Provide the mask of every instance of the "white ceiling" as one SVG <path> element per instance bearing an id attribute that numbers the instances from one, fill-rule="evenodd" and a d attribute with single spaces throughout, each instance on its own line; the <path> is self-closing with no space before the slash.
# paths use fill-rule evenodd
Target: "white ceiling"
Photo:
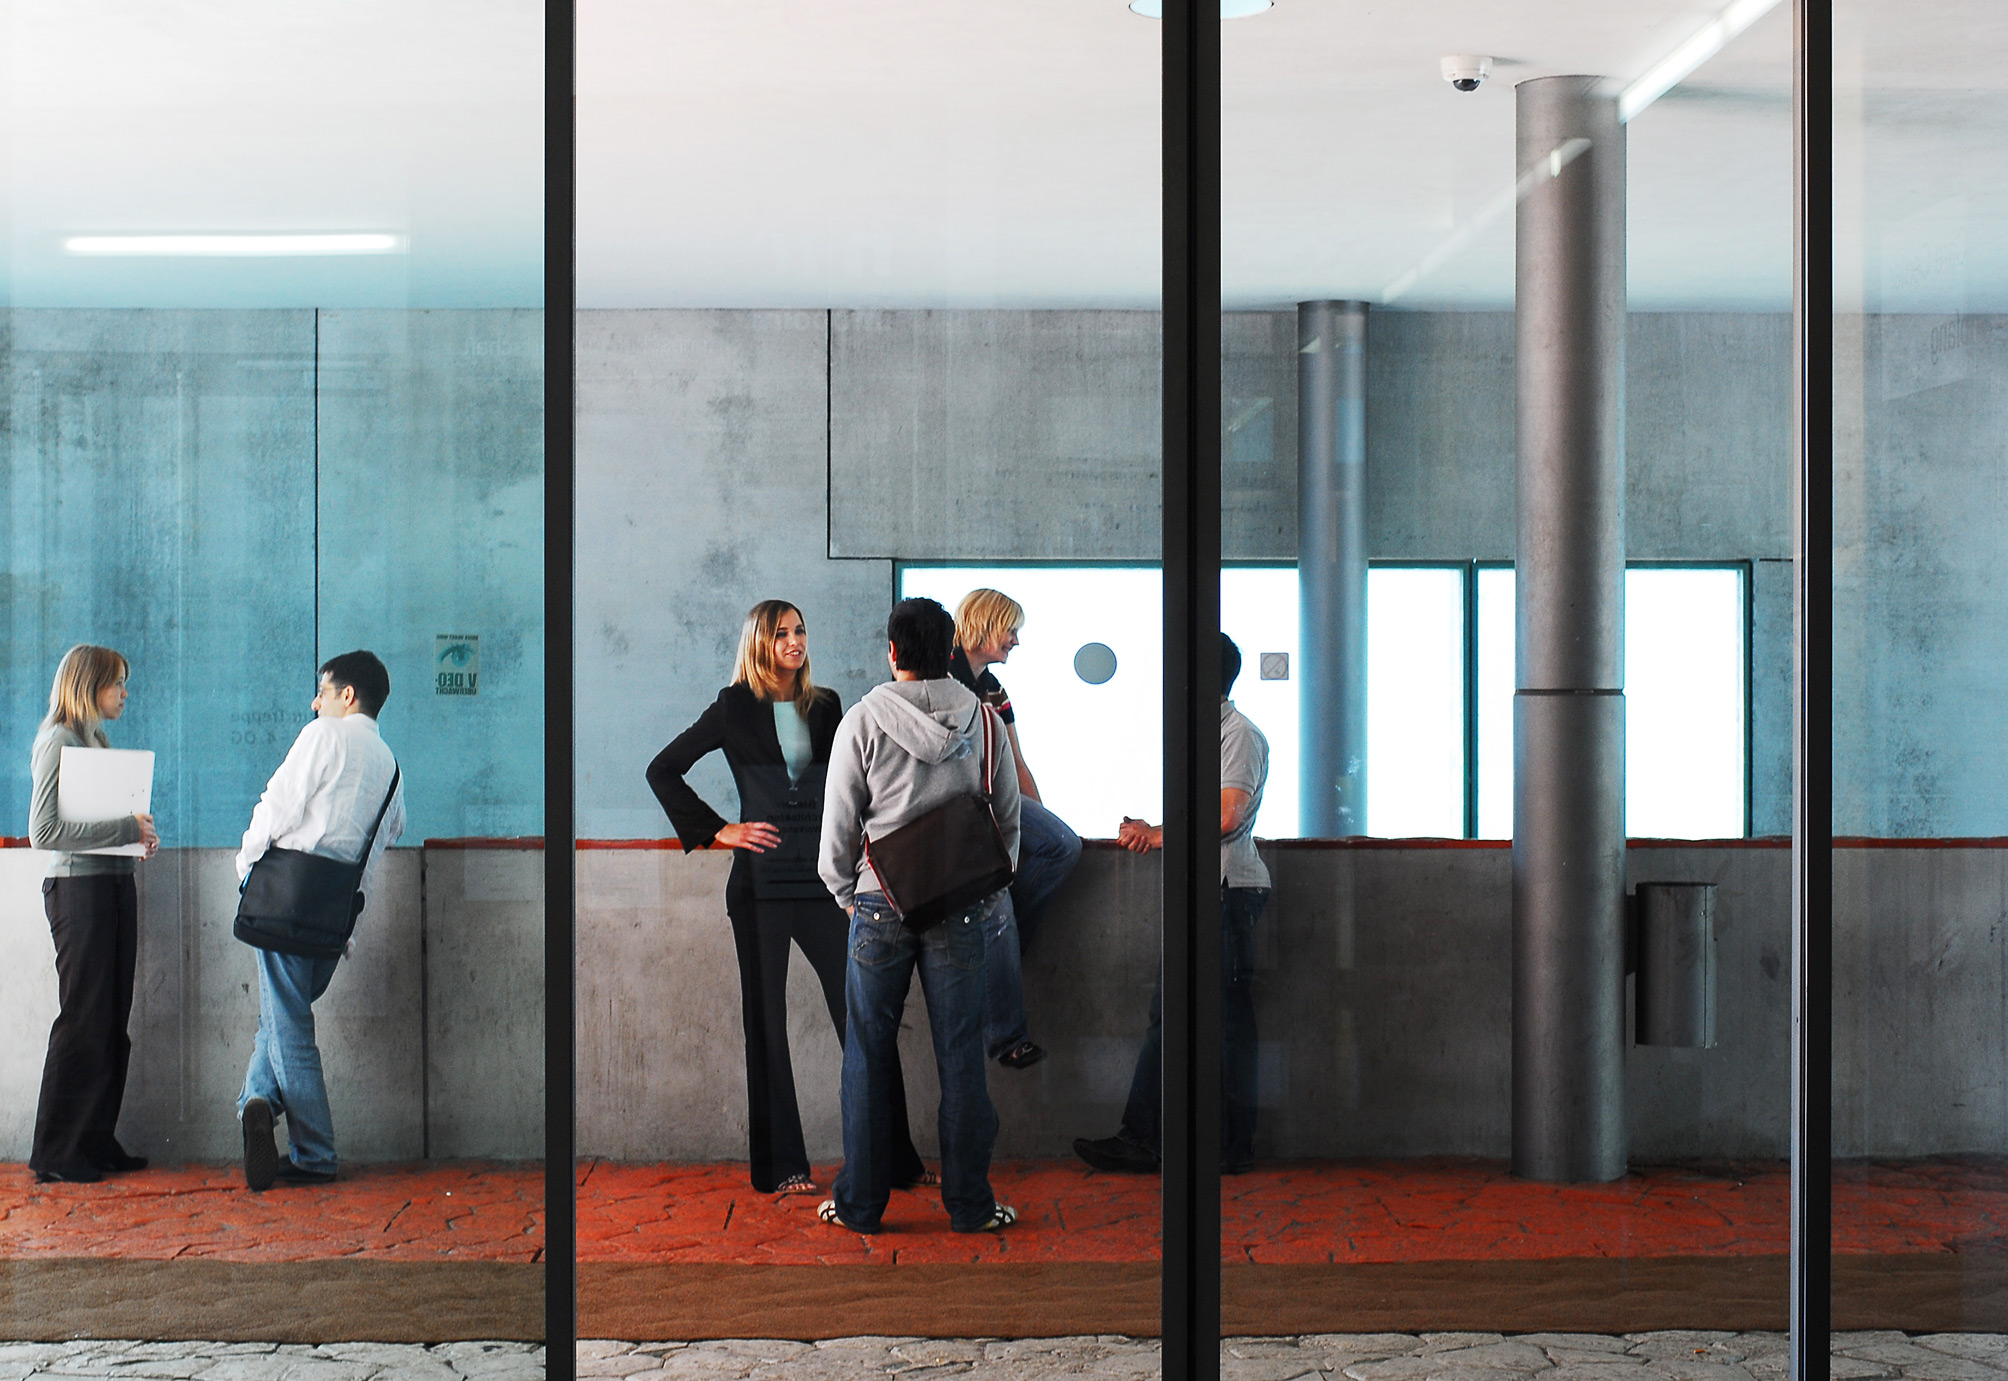
<path id="1" fill-rule="evenodd" d="M 1158 46 L 1162 27 L 1108 0 L 746 0 L 710 4 L 580 0 L 579 292 L 582 306 L 1151 306 L 1158 300 Z M 541 298 L 542 6 L 529 0 L 0 0 L 1 303 L 68 305 L 519 305 Z M 1631 78 L 1708 21 L 1720 0 L 1280 0 L 1269 13 L 1224 25 L 1224 287 L 1229 306 L 1281 306 L 1311 296 L 1398 297 L 1399 306 L 1510 305 L 1513 82 L 1565 71 Z M 2008 309 L 2008 6 L 1986 0 L 1841 0 L 1843 294 L 1923 310 Z M 1629 126 L 1632 304 L 1780 309 L 1788 304 L 1790 237 L 1789 9 L 1788 0 Z M 68 234 L 167 231 L 390 230 L 409 237 L 409 254 L 339 260 L 86 260 L 60 251 Z M 1490 52 L 1500 65 L 1477 93 L 1457 94 L 1437 74 L 1440 55 Z"/>

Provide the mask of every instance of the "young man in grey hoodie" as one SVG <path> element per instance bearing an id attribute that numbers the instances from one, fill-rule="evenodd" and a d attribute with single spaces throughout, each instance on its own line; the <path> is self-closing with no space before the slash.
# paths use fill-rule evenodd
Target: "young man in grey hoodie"
<path id="1" fill-rule="evenodd" d="M 894 606 L 887 627 L 893 682 L 876 686 L 847 712 L 835 735 L 825 792 L 818 872 L 835 899 L 852 917 L 846 980 L 847 1024 L 841 1090 L 845 1164 L 819 1214 L 823 1221 L 864 1233 L 878 1232 L 891 1192 L 891 1095 L 897 1084 L 897 1038 L 913 973 L 917 967 L 926 998 L 941 1089 L 942 1198 L 954 1231 L 997 1230 L 1015 1221 L 1015 1210 L 997 1202 L 987 1176 L 998 1123 L 987 1089 L 983 1034 L 985 921 L 1004 895 L 1002 890 L 919 933 L 911 932 L 886 900 L 863 846 L 961 796 L 985 795 L 1015 866 L 1020 832 L 1020 792 L 1008 738 L 975 694 L 948 675 L 955 622 L 942 606 L 929 599 L 907 599 Z M 984 782 L 985 717 L 991 717 L 991 780 Z"/>

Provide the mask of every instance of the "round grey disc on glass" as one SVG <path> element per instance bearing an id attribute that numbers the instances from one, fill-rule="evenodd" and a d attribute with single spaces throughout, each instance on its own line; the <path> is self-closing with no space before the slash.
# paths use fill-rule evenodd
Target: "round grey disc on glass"
<path id="1" fill-rule="evenodd" d="M 1077 675 L 1086 683 L 1096 685 L 1105 683 L 1113 677 L 1117 668 L 1117 657 L 1111 648 L 1099 642 L 1091 642 L 1082 646 L 1075 654 L 1073 664 Z"/>

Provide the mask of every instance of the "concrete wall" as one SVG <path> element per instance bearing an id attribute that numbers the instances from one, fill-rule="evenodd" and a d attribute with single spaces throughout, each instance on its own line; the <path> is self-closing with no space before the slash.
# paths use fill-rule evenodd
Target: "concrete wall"
<path id="1" fill-rule="evenodd" d="M 86 640 L 119 648 L 133 663 L 127 714 L 109 730 L 115 745 L 157 750 L 154 808 L 164 839 L 218 845 L 241 834 L 250 808 L 308 710 L 314 666 L 314 315 L 311 311 L 8 311 L 0 314 L 0 497 L 7 526 L 0 548 L 0 765 L 0 835 L 27 834 L 30 745 L 63 649 Z"/>
<path id="2" fill-rule="evenodd" d="M 395 687 L 382 727 L 407 766 L 410 837 L 540 832 L 542 715 L 541 314 L 536 312 L 90 311 L 0 310 L 0 496 L 8 529 L 0 547 L 0 745 L 0 835 L 26 834 L 30 743 L 61 651 L 79 640 L 111 644 L 132 661 L 131 701 L 113 742 L 157 751 L 154 809 L 169 844 L 207 848 L 236 842 L 261 789 L 307 715 L 318 659 L 363 644 L 385 655 Z M 433 635 L 444 632 L 481 634 L 485 679 L 476 698 L 434 697 Z"/>
<path id="3" fill-rule="evenodd" d="M 1158 317 L 1143 312 L 602 312 L 580 316 L 580 830 L 587 837 L 654 837 L 668 831 L 639 774 L 649 755 L 700 711 L 726 676 L 742 611 L 768 594 L 805 601 L 817 674 L 851 699 L 879 677 L 876 640 L 895 560 L 1155 560 L 1159 548 Z M 1749 314 L 1638 314 L 1632 319 L 1628 523 L 1634 557 L 1753 561 L 1753 833 L 1790 829 L 1789 319 Z M 1510 559 L 1513 551 L 1513 335 L 1508 313 L 1379 313 L 1369 317 L 1370 550 L 1379 559 Z M 1294 559 L 1296 536 L 1296 329 L 1292 313 L 1235 313 L 1223 325 L 1223 527 L 1231 559 Z M 720 761 L 700 767 L 696 785 L 728 814 L 735 799 Z"/>
<path id="4" fill-rule="evenodd" d="M 1503 1157 L 1510 1151 L 1510 854 L 1501 848 L 1267 846 L 1277 888 L 1258 929 L 1258 1022 L 1262 1035 L 1261 1154 L 1282 1157 L 1458 1154 Z M 2008 892 L 2008 850 L 1844 850 L 1837 894 L 1836 1153 L 1845 1156 L 2008 1152 L 2008 939 L 2000 922 Z M 743 1157 L 745 1102 L 736 972 L 721 896 L 729 855 L 610 849 L 580 854 L 579 1142 L 582 1154 L 641 1160 Z M 1709 1051 L 1631 1047 L 1628 1086 L 1633 1159 L 1780 1158 L 1788 1152 L 1790 993 L 1789 853 L 1781 848 L 1634 847 L 1631 879 L 1717 882 L 1720 1039 Z M 1060 896 L 1025 969 L 1030 1028 L 1053 1056 L 1025 1073 L 990 1069 L 1003 1155 L 1067 1155 L 1073 1136 L 1111 1132 L 1119 1119 L 1155 973 L 1156 860 L 1096 847 Z M 798 955 L 789 982 L 796 1083 L 813 1156 L 839 1160 L 838 1047 L 812 979 Z M 936 1092 L 923 1003 L 915 991 L 902 1040 L 917 1138 L 929 1149 Z"/>
<path id="5" fill-rule="evenodd" d="M 582 837 L 659 837 L 670 829 L 641 775 L 650 758 L 699 714 L 729 680 L 742 619 L 752 604 L 769 597 L 798 601 L 809 629 L 813 678 L 838 690 L 848 705 L 884 675 L 883 622 L 893 592 L 890 562 L 828 560 L 828 315 L 823 312 L 580 312 L 577 380 L 578 511 L 577 678 L 578 830 Z M 692 776 L 693 784 L 723 810 L 737 809 L 729 775 L 716 754 Z"/>
<path id="6" fill-rule="evenodd" d="M 542 856 L 540 852 L 393 849 L 386 857 L 386 872 L 359 925 L 354 956 L 344 961 L 315 1014 L 341 1156 L 359 1161 L 451 1157 L 537 1158 L 543 1152 L 543 1053 Z M 164 1161 L 235 1159 L 242 1151 L 233 1111 L 258 1021 L 257 977 L 253 952 L 229 933 L 238 894 L 230 850 L 168 850 L 140 867 L 139 960 L 131 1032 L 134 1048 L 119 1135 L 129 1147 Z M 0 1162 L 27 1158 L 48 1028 L 58 1008 L 54 958 L 39 891 L 48 855 L 26 849 L 0 849 Z"/>

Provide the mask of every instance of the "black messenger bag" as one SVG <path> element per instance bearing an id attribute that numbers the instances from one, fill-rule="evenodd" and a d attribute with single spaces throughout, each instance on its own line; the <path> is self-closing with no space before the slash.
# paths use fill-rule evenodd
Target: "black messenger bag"
<path id="1" fill-rule="evenodd" d="M 958 797 L 878 838 L 865 840 L 865 857 L 885 897 L 908 930 L 921 933 L 980 900 L 1009 886 L 1015 873 L 989 800 L 994 785 L 993 710 L 980 706 L 984 727 L 983 792 Z"/>
<path id="2" fill-rule="evenodd" d="M 350 862 L 298 850 L 271 848 L 254 863 L 242 889 L 233 931 L 235 938 L 257 948 L 303 957 L 328 959 L 341 958 L 363 906 L 361 882 L 378 830 L 398 787 L 401 769 L 395 767 L 392 782 L 356 861 Z"/>

